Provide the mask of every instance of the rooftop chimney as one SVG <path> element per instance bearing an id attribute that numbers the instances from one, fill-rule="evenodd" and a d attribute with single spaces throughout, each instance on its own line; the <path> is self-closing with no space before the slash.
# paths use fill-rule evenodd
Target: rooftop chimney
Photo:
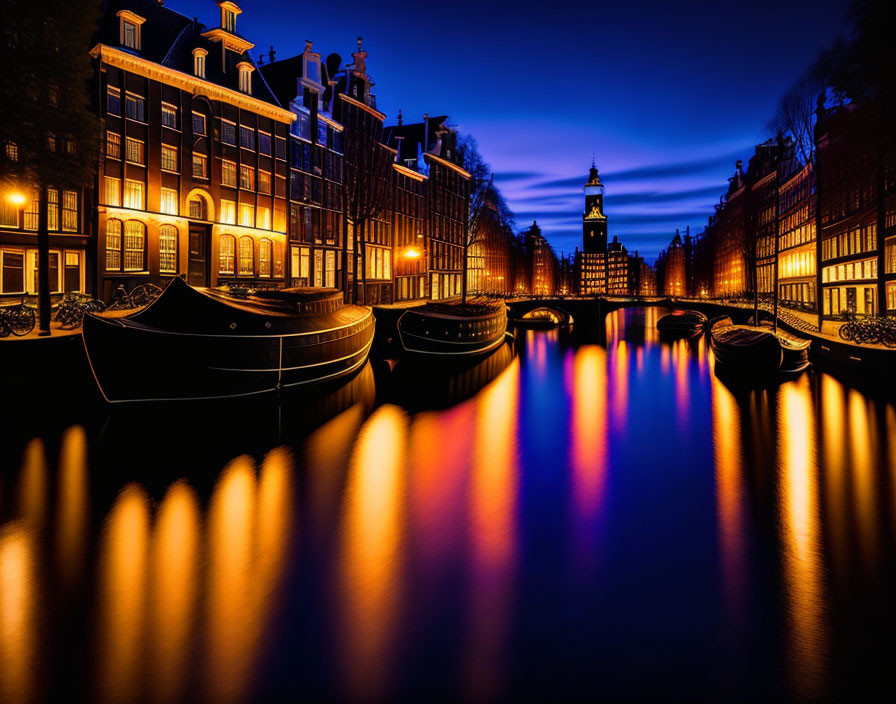
<path id="1" fill-rule="evenodd" d="M 403 124 L 403 118 L 401 109 L 399 108 L 397 116 L 397 122 L 398 126 L 402 126 Z"/>
<path id="2" fill-rule="evenodd" d="M 269 63 L 274 63 L 275 59 L 275 51 L 273 46 L 271 44 L 268 55 L 269 57 Z"/>

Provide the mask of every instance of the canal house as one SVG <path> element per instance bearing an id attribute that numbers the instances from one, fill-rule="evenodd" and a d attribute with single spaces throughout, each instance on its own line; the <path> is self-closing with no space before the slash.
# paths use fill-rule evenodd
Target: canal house
<path id="1" fill-rule="evenodd" d="M 120 284 L 129 289 L 142 282 L 163 283 L 177 275 L 198 286 L 243 285 L 265 288 L 282 286 L 286 281 L 288 142 L 296 114 L 281 106 L 248 53 L 254 45 L 238 33 L 239 7 L 231 1 L 218 1 L 219 25 L 209 28 L 152 0 L 112 0 L 106 7 L 91 55 L 95 58 L 97 107 L 104 122 L 104 143 L 99 162 L 95 224 L 99 287 L 96 295 L 108 299 Z"/>

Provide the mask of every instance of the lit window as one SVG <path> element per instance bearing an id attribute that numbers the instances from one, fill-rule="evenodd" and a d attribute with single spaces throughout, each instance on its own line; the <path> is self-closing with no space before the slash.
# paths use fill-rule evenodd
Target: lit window
<path id="1" fill-rule="evenodd" d="M 119 134 L 112 132 L 107 132 L 106 139 L 106 153 L 108 157 L 120 159 L 121 155 L 121 138 Z"/>
<path id="2" fill-rule="evenodd" d="M 167 127 L 174 129 L 177 129 L 177 107 L 163 103 L 161 107 L 161 114 L 162 124 Z"/>
<path id="3" fill-rule="evenodd" d="M 242 62 L 238 64 L 239 72 L 239 90 L 250 95 L 252 91 L 252 85 L 251 76 L 253 68 L 248 62 Z"/>
<path id="4" fill-rule="evenodd" d="M 63 199 L 62 204 L 62 230 L 68 232 L 76 232 L 78 229 L 78 192 L 66 190 L 62 194 Z"/>
<path id="5" fill-rule="evenodd" d="M 201 196 L 195 195 L 190 199 L 188 204 L 189 212 L 189 216 L 194 219 L 207 220 L 206 202 Z"/>
<path id="6" fill-rule="evenodd" d="M 256 226 L 260 228 L 267 229 L 271 229 L 270 209 L 266 207 L 259 207 L 258 210 L 257 221 Z"/>
<path id="7" fill-rule="evenodd" d="M 198 48 L 193 51 L 194 63 L 194 75 L 200 78 L 206 78 L 206 62 L 207 50 Z"/>
<path id="8" fill-rule="evenodd" d="M 36 188 L 30 195 L 23 214 L 23 229 L 35 231 L 38 229 L 38 218 L 40 197 L 39 192 Z M 5 225 L 17 226 L 17 213 L 14 208 L 10 208 L 9 213 L 10 217 L 0 219 L 0 224 Z M 6 202 L 4 198 L 4 206 Z"/>
<path id="9" fill-rule="evenodd" d="M 55 189 L 47 189 L 48 203 L 48 229 L 52 231 L 59 231 L 59 191 Z"/>
<path id="10" fill-rule="evenodd" d="M 226 120 L 222 120 L 221 125 L 221 142 L 232 145 L 236 145 L 236 127 L 235 123 Z"/>
<path id="11" fill-rule="evenodd" d="M 121 187 L 120 189 L 121 183 L 119 179 L 106 176 L 104 179 L 104 204 L 112 206 L 121 206 Z"/>
<path id="12" fill-rule="evenodd" d="M 144 209 L 144 184 L 140 181 L 126 179 L 124 185 L 124 195 L 123 204 L 125 208 L 140 209 Z"/>
<path id="13" fill-rule="evenodd" d="M 162 213 L 177 215 L 178 213 L 178 192 L 176 189 L 166 188 L 162 187 L 161 190 L 161 196 L 160 209 Z"/>
<path id="14" fill-rule="evenodd" d="M 126 117 L 136 121 L 145 122 L 145 101 L 143 97 L 130 93 L 126 93 L 125 103 L 126 113 Z"/>
<path id="15" fill-rule="evenodd" d="M 240 165 L 240 188 L 250 190 L 254 190 L 255 185 L 254 181 L 255 177 L 254 169 L 252 167 L 245 165 Z"/>
<path id="16" fill-rule="evenodd" d="M 114 115 L 121 115 L 121 90 L 115 87 L 109 86 L 107 89 L 107 114 Z"/>
<path id="17" fill-rule="evenodd" d="M 16 143 L 11 141 L 6 141 L 5 148 L 6 158 L 11 161 L 18 161 L 19 153 L 18 147 Z"/>
<path id="18" fill-rule="evenodd" d="M 220 239 L 219 250 L 219 274 L 226 275 L 233 275 L 235 272 L 235 238 L 230 235 L 222 235 Z"/>
<path id="19" fill-rule="evenodd" d="M 255 149 L 254 131 L 250 127 L 240 126 L 240 146 L 251 150 Z"/>
<path id="20" fill-rule="evenodd" d="M 178 172 L 178 148 L 175 146 L 163 144 L 161 148 L 161 169 L 165 171 L 174 172 Z"/>
<path id="21" fill-rule="evenodd" d="M 144 18 L 128 10 L 122 10 L 117 13 L 120 23 L 120 44 L 125 47 L 137 51 L 141 50 L 141 25 L 145 22 Z"/>
<path id="22" fill-rule="evenodd" d="M 192 173 L 194 178 L 200 178 L 204 179 L 207 178 L 207 159 L 205 155 L 194 153 L 192 157 Z"/>
<path id="23" fill-rule="evenodd" d="M 222 25 L 225 30 L 232 33 L 235 32 L 236 14 L 234 11 L 227 9 L 223 9 L 222 12 L 223 15 L 222 20 Z"/>
<path id="24" fill-rule="evenodd" d="M 144 164 L 144 142 L 128 137 L 126 140 L 126 158 L 128 162 L 138 164 Z"/>
<path id="25" fill-rule="evenodd" d="M 273 245 L 271 240 L 263 237 L 260 241 L 259 254 L 259 277 L 270 277 L 272 270 L 272 261 Z"/>
<path id="26" fill-rule="evenodd" d="M 113 271 L 118 271 L 121 267 L 121 252 L 122 222 L 119 220 L 108 220 L 106 226 L 106 270 Z"/>
<path id="27" fill-rule="evenodd" d="M 204 115 L 200 113 L 192 112 L 192 130 L 195 135 L 203 136 L 206 135 L 206 120 Z"/>
<path id="28" fill-rule="evenodd" d="M 271 176 L 270 172 L 259 170 L 258 177 L 258 189 L 260 193 L 267 194 L 271 194 Z"/>
<path id="29" fill-rule="evenodd" d="M 248 236 L 242 236 L 239 241 L 239 275 L 244 276 L 251 276 L 254 272 L 254 243 L 252 238 Z"/>
<path id="30" fill-rule="evenodd" d="M 220 215 L 220 222 L 228 224 L 236 224 L 236 205 L 234 201 L 228 200 L 221 200 L 220 205 L 221 214 Z"/>
<path id="31" fill-rule="evenodd" d="M 142 271 L 144 267 L 145 226 L 141 222 L 133 220 L 125 221 L 124 236 L 124 271 Z"/>
<path id="32" fill-rule="evenodd" d="M 177 228 L 171 225 L 161 225 L 159 233 L 159 263 L 160 273 L 177 273 Z"/>
<path id="33" fill-rule="evenodd" d="M 250 227 L 254 226 L 254 207 L 250 204 L 240 204 L 239 219 L 239 224 L 241 225 Z"/>
<path id="34" fill-rule="evenodd" d="M 236 187 L 237 184 L 236 179 L 236 163 L 228 160 L 222 160 L 222 184 L 226 186 Z"/>

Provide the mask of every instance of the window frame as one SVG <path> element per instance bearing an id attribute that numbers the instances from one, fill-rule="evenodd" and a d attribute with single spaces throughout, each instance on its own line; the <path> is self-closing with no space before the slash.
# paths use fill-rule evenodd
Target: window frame
<path id="1" fill-rule="evenodd" d="M 244 277 L 255 277 L 255 252 L 254 239 L 248 235 L 243 235 L 238 238 L 237 247 L 237 276 Z M 244 248 L 245 243 L 249 244 L 247 257 Z M 248 266 L 245 264 L 248 260 Z"/>
<path id="2" fill-rule="evenodd" d="M 179 192 L 177 188 L 160 187 L 160 212 L 166 214 L 178 216 L 179 214 Z M 173 210 L 166 209 L 166 195 L 172 200 L 173 206 Z"/>
<path id="3" fill-rule="evenodd" d="M 176 226 L 169 223 L 165 223 L 160 226 L 159 231 L 159 274 L 172 274 L 176 275 L 178 272 L 178 254 L 179 230 Z M 170 236 L 170 231 L 173 231 L 173 248 L 169 251 L 163 251 L 163 242 L 166 237 Z M 165 268 L 163 264 L 168 256 L 173 257 L 173 267 L 169 268 Z"/>
<path id="4" fill-rule="evenodd" d="M 236 262 L 236 236 L 229 234 L 223 234 L 219 237 L 218 276 L 235 276 L 237 267 Z M 228 270 L 224 267 L 224 261 L 230 261 L 230 266 Z M 230 243 L 229 251 L 223 244 L 226 242 Z"/>
<path id="5" fill-rule="evenodd" d="M 163 143 L 162 142 L 160 149 L 160 168 L 162 172 L 180 174 L 179 161 L 179 146 Z M 169 153 L 173 152 L 173 167 L 169 168 L 166 164 L 166 149 Z"/>
<path id="6" fill-rule="evenodd" d="M 178 123 L 178 119 L 179 111 L 177 106 L 163 101 L 160 110 L 160 117 L 162 126 L 168 128 L 168 129 L 179 130 Z M 169 114 L 173 114 L 174 118 L 174 124 L 172 125 L 166 123 L 165 118 L 166 112 Z"/>

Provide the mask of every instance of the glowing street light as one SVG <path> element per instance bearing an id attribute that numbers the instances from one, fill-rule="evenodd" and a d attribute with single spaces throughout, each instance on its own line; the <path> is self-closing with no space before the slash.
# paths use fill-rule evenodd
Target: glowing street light
<path id="1" fill-rule="evenodd" d="M 417 259 L 422 256 L 422 252 L 418 249 L 414 247 L 407 247 L 403 252 L 402 256 L 407 259 Z"/>
<path id="2" fill-rule="evenodd" d="M 26 202 L 26 196 L 20 192 L 16 191 L 11 191 L 6 194 L 6 200 L 11 204 L 17 207 L 23 206 Z"/>

